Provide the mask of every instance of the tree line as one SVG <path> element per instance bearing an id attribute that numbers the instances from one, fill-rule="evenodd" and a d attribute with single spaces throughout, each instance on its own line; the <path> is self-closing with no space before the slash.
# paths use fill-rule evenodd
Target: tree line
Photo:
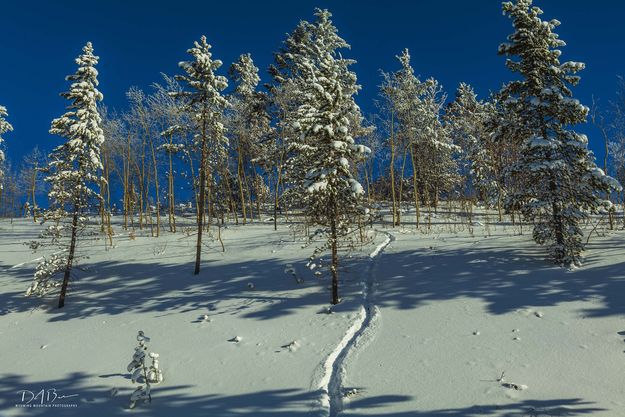
<path id="1" fill-rule="evenodd" d="M 423 218 L 423 208 L 437 208 L 441 201 L 458 200 L 470 205 L 481 204 L 496 210 L 501 222 L 505 213 L 532 224 L 534 241 L 545 245 L 555 264 L 579 265 L 583 248 L 583 223 L 592 213 L 605 212 L 613 220 L 614 208 L 609 199 L 622 190 L 618 181 L 607 175 L 609 155 L 616 178 L 625 180 L 625 102 L 622 91 L 609 119 L 575 100 L 572 88 L 579 83 L 584 63 L 560 60 L 564 43 L 554 31 L 561 22 L 541 19 L 542 11 L 529 0 L 502 3 L 504 14 L 511 19 L 514 31 L 497 50 L 515 77 L 498 91 L 481 100 L 470 85 L 462 82 L 450 101 L 437 79 L 417 76 L 407 49 L 397 55 L 396 70 L 382 73 L 376 113 L 365 118 L 355 98 L 360 86 L 348 55 L 349 44 L 339 35 L 328 10 L 316 9 L 314 21 L 301 21 L 287 37 L 268 70 L 271 81 L 261 86 L 259 72 L 250 54 L 244 54 L 225 71 L 205 36 L 192 44 L 178 74 L 164 77 L 147 92 L 132 87 L 127 93 L 128 107 L 122 112 L 102 106 L 93 47 L 89 42 L 76 60 L 77 72 L 69 76 L 70 90 L 62 94 L 70 103 L 65 114 L 53 121 L 49 132 L 66 139 L 47 156 L 37 148 L 16 169 L 0 154 L 3 163 L 1 207 L 5 215 L 19 211 L 46 225 L 46 236 L 62 250 L 40 262 L 28 294 L 44 295 L 60 287 L 59 307 L 63 306 L 79 239 L 94 232 L 88 226 L 96 218 L 100 230 L 112 244 L 114 233 L 111 217 L 119 214 L 124 229 L 147 229 L 152 236 L 177 232 L 180 217 L 194 218 L 196 243 L 195 275 L 200 272 L 203 234 L 209 227 L 271 219 L 276 230 L 280 216 L 304 222 L 307 234 L 320 240 L 309 263 L 329 251 L 333 304 L 339 303 L 338 284 L 339 248 L 355 239 L 365 240 L 364 228 L 379 219 L 377 207 L 388 204 L 393 228 L 406 221 L 402 207 L 414 206 L 416 228 L 432 220 Z M 597 167 L 586 136 L 574 129 L 589 116 L 603 131 L 607 151 L 603 170 Z M 11 130 L 5 107 L 0 107 L 0 138 Z"/>

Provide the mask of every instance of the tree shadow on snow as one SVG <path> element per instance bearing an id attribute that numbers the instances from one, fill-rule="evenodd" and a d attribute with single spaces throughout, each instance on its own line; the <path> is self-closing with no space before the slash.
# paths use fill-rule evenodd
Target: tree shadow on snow
<path id="1" fill-rule="evenodd" d="M 591 406 L 594 403 L 575 398 L 571 399 L 543 400 L 527 400 L 516 403 L 500 405 L 477 405 L 463 408 L 422 411 L 418 410 L 401 412 L 378 413 L 374 415 L 381 417 L 479 417 L 483 416 L 502 417 L 568 417 L 588 415 L 605 409 Z M 365 414 L 359 413 L 358 409 L 369 409 L 376 405 L 370 403 L 368 398 L 357 401 L 351 401 L 351 408 L 355 410 L 350 410 L 349 415 L 355 417 L 372 416 L 370 412 Z"/>
<path id="2" fill-rule="evenodd" d="M 65 378 L 54 380 L 37 381 L 18 375 L 4 375 L 0 380 L 0 416 L 11 411 L 13 415 L 44 416 L 53 415 L 75 417 L 104 417 L 129 415 L 129 397 L 137 386 L 122 378 L 109 385 L 103 385 L 96 377 L 83 373 L 71 373 Z M 311 405 L 313 393 L 292 389 L 272 390 L 232 395 L 216 394 L 209 381 L 200 389 L 187 385 L 169 386 L 166 382 L 152 387 L 152 402 L 140 404 L 130 412 L 135 416 L 169 417 L 178 415 L 187 417 L 224 416 L 251 416 L 264 417 L 277 416 L 305 416 Z M 43 396 L 39 396 L 30 402 L 31 405 L 43 403 L 45 405 L 56 404 L 56 408 L 46 407 L 16 408 L 31 399 L 32 395 L 26 392 L 24 402 L 21 397 L 24 390 L 37 394 L 44 389 Z"/>
<path id="3" fill-rule="evenodd" d="M 290 273 L 285 271 L 288 261 L 281 259 L 273 258 L 224 264 L 210 260 L 204 261 L 200 275 L 192 275 L 192 263 L 166 263 L 167 259 L 161 257 L 152 261 L 103 261 L 83 264 L 84 270 L 75 269 L 64 309 L 56 309 L 58 295 L 54 294 L 41 299 L 24 297 L 24 293 L 32 281 L 33 266 L 10 269 L 0 264 L 0 270 L 6 275 L 10 275 L 21 284 L 24 290 L 0 292 L 0 316 L 15 312 L 21 312 L 42 309 L 50 316 L 48 321 L 62 321 L 99 315 L 116 315 L 133 312 L 147 312 L 163 314 L 197 312 L 196 322 L 202 314 L 218 315 L 227 314 L 237 314 L 243 317 L 266 320 L 292 314 L 301 309 L 329 305 L 330 295 L 328 278 L 318 279 L 309 271 L 299 267 L 298 274 L 305 280 L 299 284 Z M 345 265 L 342 269 L 342 294 L 347 300 L 360 290 L 358 272 L 364 259 L 345 260 Z M 351 310 L 358 307 L 353 303 L 347 303 L 336 310 Z"/>
<path id="4" fill-rule="evenodd" d="M 20 415 L 36 417 L 54 415 L 69 417 L 112 417 L 129 415 L 129 399 L 136 386 L 121 377 L 114 381 L 107 381 L 106 385 L 96 377 L 85 373 L 70 373 L 65 378 L 53 380 L 34 380 L 21 375 L 4 375 L 0 380 L 0 414 Z M 135 416 L 169 417 L 173 416 L 196 417 L 230 417 L 234 416 L 267 417 L 312 417 L 320 414 L 317 401 L 320 393 L 297 389 L 277 389 L 227 395 L 218 393 L 207 377 L 206 385 L 199 387 L 187 385 L 167 385 L 167 378 L 164 383 L 152 386 L 152 402 L 140 404 L 130 412 Z M 44 389 L 43 395 L 36 398 L 30 403 L 57 404 L 58 408 L 40 407 L 17 409 L 16 405 L 25 404 L 33 395 L 27 393 L 23 402 L 22 397 L 24 390 L 37 394 Z M 367 399 L 369 406 L 376 407 L 399 401 L 406 401 L 407 397 L 381 396 Z M 72 406 L 60 408 L 63 404 Z"/>
<path id="5" fill-rule="evenodd" d="M 106 384 L 95 376 L 80 372 L 73 372 L 63 378 L 48 380 L 39 380 L 16 374 L 3 375 L 0 379 L 0 415 L 19 415 L 39 417 L 51 415 L 69 417 L 111 417 L 128 415 L 129 398 L 136 386 L 120 376 L 116 381 L 107 380 Z M 152 386 L 152 403 L 139 404 L 131 413 L 135 416 L 169 417 L 179 415 L 187 417 L 229 417 L 238 416 L 271 417 L 312 417 L 320 414 L 317 401 L 319 393 L 296 389 L 277 389 L 227 395 L 217 393 L 208 377 L 206 384 L 200 387 L 185 385 L 168 385 L 167 380 L 161 384 Z M 551 400 L 529 400 L 503 405 L 478 405 L 465 408 L 423 411 L 417 410 L 374 414 L 383 417 L 474 417 L 483 416 L 508 417 L 533 416 L 537 417 L 576 416 L 591 414 L 604 409 L 595 407 L 589 402 L 574 398 Z M 391 395 L 351 400 L 349 407 L 349 415 L 355 417 L 370 416 L 372 410 L 411 400 L 409 396 Z M 27 403 L 45 405 L 37 407 L 17 408 Z M 365 414 L 361 413 L 362 408 L 369 411 Z"/>
<path id="6" fill-rule="evenodd" d="M 238 314 L 242 317 L 266 320 L 292 314 L 302 309 L 327 306 L 330 297 L 328 277 L 317 279 L 301 265 L 296 265 L 298 277 L 304 278 L 304 283 L 298 284 L 290 273 L 286 272 L 288 260 L 275 258 L 227 263 L 205 260 L 200 275 L 192 276 L 191 263 L 168 263 L 169 258 L 161 256 L 152 261 L 120 260 L 85 263 L 86 270 L 77 270 L 64 309 L 55 309 L 56 299 L 51 297 L 43 301 L 24 297 L 23 292 L 32 281 L 32 267 L 4 268 L 3 274 L 9 275 L 22 284 L 23 291 L 0 291 L 0 316 L 13 312 L 28 311 L 43 306 L 53 322 L 102 314 L 115 315 L 129 312 L 182 313 L 195 311 L 200 315 Z M 544 307 L 572 301 L 593 300 L 597 307 L 580 313 L 590 318 L 625 314 L 625 261 L 620 261 L 625 249 L 625 241 L 617 238 L 605 239 L 592 243 L 584 267 L 571 271 L 555 266 L 545 259 L 544 248 L 523 241 L 519 248 L 500 248 L 497 236 L 478 240 L 478 245 L 449 248 L 445 246 L 399 252 L 385 251 L 376 259 L 373 271 L 376 283 L 375 303 L 383 307 L 413 309 L 430 302 L 466 297 L 485 300 L 489 313 L 502 314 L 529 307 Z M 342 261 L 340 294 L 345 301 L 335 307 L 335 311 L 352 311 L 356 308 L 368 260 L 364 257 L 344 257 Z"/>
<path id="7" fill-rule="evenodd" d="M 570 270 L 556 266 L 545 259 L 545 249 L 528 242 L 517 248 L 500 248 L 496 237 L 479 240 L 479 245 L 448 248 L 444 246 L 398 252 L 384 252 L 378 260 L 375 269 L 377 283 L 376 302 L 380 306 L 401 309 L 413 309 L 427 303 L 465 297 L 485 300 L 489 313 L 502 314 L 529 307 L 545 307 L 573 301 L 592 300 L 596 302 L 596 308 L 581 312 L 586 317 L 599 317 L 625 314 L 625 261 L 621 261 L 625 252 L 625 240 L 616 238 L 604 240 L 591 245 L 586 262 L 581 268 Z"/>

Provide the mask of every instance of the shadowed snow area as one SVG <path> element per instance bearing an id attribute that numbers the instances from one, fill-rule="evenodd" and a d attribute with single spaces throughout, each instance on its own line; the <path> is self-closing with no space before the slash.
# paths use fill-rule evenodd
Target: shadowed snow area
<path id="1" fill-rule="evenodd" d="M 387 224 L 370 233 L 374 241 L 341 256 L 341 303 L 328 315 L 330 277 L 317 278 L 305 265 L 313 247 L 305 247 L 294 227 L 257 222 L 221 230 L 226 251 L 222 254 L 220 242 L 206 240 L 201 273 L 193 276 L 194 235 L 164 232 L 160 238 L 151 238 L 147 229 L 132 240 L 126 233 L 114 237 L 114 247 L 106 250 L 102 239 L 81 246 L 88 257 L 76 269 L 65 309 L 55 309 L 56 298 L 36 299 L 23 297 L 41 252 L 33 253 L 23 242 L 36 238 L 39 226 L 24 220 L 0 221 L 0 416 L 158 416 L 220 416 L 289 417 L 330 415 L 319 386 L 329 368 L 339 373 L 332 395 L 343 395 L 333 413 L 347 416 L 430 417 L 625 416 L 624 384 L 625 234 L 621 230 L 592 237 L 584 266 L 571 271 L 551 265 L 527 234 L 509 224 L 484 222 L 472 227 L 435 218 L 429 234 L 410 225 L 392 228 Z M 132 355 L 138 329 L 151 336 L 150 349 L 159 353 L 165 381 L 152 387 L 153 402 L 128 411 L 129 397 L 134 388 L 126 367 Z M 21 407 L 23 391 L 41 392 L 67 396 L 56 401 L 72 407 Z M 348 347 L 337 354 L 342 340 L 362 321 Z M 369 256 L 389 237 L 394 237 L 372 260 Z M 341 362 L 327 364 L 334 352 Z"/>

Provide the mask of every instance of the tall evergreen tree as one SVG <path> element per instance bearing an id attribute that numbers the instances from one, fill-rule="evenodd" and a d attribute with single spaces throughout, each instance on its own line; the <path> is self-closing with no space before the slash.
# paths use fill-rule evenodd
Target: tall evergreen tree
<path id="1" fill-rule="evenodd" d="M 301 190 L 302 204 L 307 215 L 314 223 L 323 227 L 322 231 L 327 238 L 323 249 L 330 249 L 332 262 L 330 269 L 332 276 L 332 304 L 339 303 L 338 288 L 339 240 L 349 234 L 357 216 L 363 213 L 362 202 L 364 190 L 353 174 L 356 162 L 370 153 L 367 147 L 356 144 L 353 137 L 361 128 L 362 117 L 353 97 L 361 87 L 357 84 L 356 74 L 349 68 L 355 61 L 343 58 L 339 51 L 350 46 L 337 34 L 337 30 L 330 19 L 330 11 L 315 9 L 316 22 L 308 25 L 308 40 L 302 43 L 295 62 L 297 66 L 296 76 L 302 92 L 302 102 L 297 111 L 297 118 L 293 123 L 300 135 L 291 139 L 290 144 L 293 156 L 289 166 L 295 168 L 290 173 L 290 178 L 296 188 Z"/>
<path id="2" fill-rule="evenodd" d="M 194 143 L 199 153 L 199 184 L 197 196 L 198 202 L 196 258 L 194 274 L 199 274 L 201 258 L 202 234 L 204 227 L 204 213 L 206 206 L 207 186 L 208 181 L 213 179 L 217 166 L 225 160 L 228 143 L 223 122 L 224 111 L 228 104 L 227 100 L 221 93 L 228 85 L 228 80 L 223 76 L 214 74 L 222 65 L 222 61 L 213 59 L 210 51 L 211 45 L 207 43 L 206 37 L 202 36 L 199 42 L 195 42 L 194 47 L 186 51 L 193 57 L 193 61 L 183 61 L 179 65 L 187 74 L 176 76 L 177 80 L 183 83 L 189 90 L 173 93 L 174 97 L 184 98 L 186 110 L 189 114 L 193 123 Z"/>
<path id="3" fill-rule="evenodd" d="M 565 265 L 580 264 L 583 247 L 581 223 L 589 214 L 609 204 L 600 195 L 620 188 L 618 182 L 596 167 L 593 154 L 587 148 L 588 138 L 572 129 L 574 125 L 585 122 L 589 109 L 574 98 L 570 87 L 578 85 L 580 78 L 576 73 L 584 69 L 584 64 L 579 62 L 560 62 L 561 49 L 565 44 L 553 30 L 561 23 L 556 20 L 545 21 L 541 19 L 542 10 L 532 5 L 532 0 L 518 0 L 503 3 L 503 12 L 511 18 L 515 30 L 499 48 L 499 54 L 507 56 L 506 66 L 513 72 L 519 75 L 520 79 L 506 84 L 501 93 L 508 111 L 514 113 L 517 123 L 506 128 L 512 129 L 520 142 L 521 154 L 517 162 L 512 166 L 511 173 L 518 186 L 508 197 L 507 207 L 520 207 L 526 219 L 534 223 L 533 237 L 538 244 L 548 244 L 550 253 L 556 263 Z"/>
<path id="4" fill-rule="evenodd" d="M 48 194 L 50 207 L 45 214 L 45 219 L 55 221 L 47 229 L 54 242 L 59 242 L 66 251 L 45 259 L 38 265 L 34 281 L 26 294 L 43 295 L 59 284 L 49 279 L 58 272 L 64 272 L 58 304 L 59 309 L 64 305 L 80 235 L 87 225 L 87 212 L 93 199 L 100 201 L 99 185 L 103 183 L 100 151 L 104 138 L 97 103 L 104 98 L 98 89 L 98 72 L 95 67 L 99 58 L 93 54 L 93 45 L 89 42 L 83 48 L 83 52 L 75 61 L 78 66 L 77 72 L 65 78 L 72 82 L 69 91 L 60 95 L 70 101 L 67 112 L 60 117 L 52 121 L 50 133 L 65 138 L 66 142 L 55 148 L 50 156 L 46 180 L 51 186 Z M 69 238 L 69 243 L 65 242 L 64 238 Z"/>

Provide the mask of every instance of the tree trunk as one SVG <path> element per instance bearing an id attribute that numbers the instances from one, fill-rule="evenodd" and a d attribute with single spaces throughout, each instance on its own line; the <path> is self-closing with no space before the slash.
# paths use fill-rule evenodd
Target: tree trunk
<path id="1" fill-rule="evenodd" d="M 247 175 L 243 169 L 243 178 L 245 185 L 245 189 L 247 193 L 249 208 L 250 222 L 253 222 L 254 217 L 252 199 L 252 195 L 250 183 L 248 181 Z"/>
<path id="2" fill-rule="evenodd" d="M 403 178 L 404 180 L 406 162 L 408 149 L 406 148 L 404 151 L 402 166 L 400 174 L 399 194 L 397 198 L 397 217 L 396 215 L 397 223 L 398 227 L 401 223 L 401 207 L 403 192 Z"/>
<path id="3" fill-rule="evenodd" d="M 276 174 L 277 178 L 275 187 L 274 200 L 274 231 L 277 230 L 277 218 L 279 202 L 279 189 L 282 178 L 282 169 L 283 153 L 281 153 L 280 160 L 277 166 L 277 172 Z"/>
<path id="4" fill-rule="evenodd" d="M 552 204 L 556 242 L 560 247 L 556 261 L 559 262 L 563 261 L 562 257 L 564 254 L 564 225 L 562 219 L 561 208 L 557 201 L 553 201 Z M 550 189 L 553 196 L 556 192 L 556 187 L 555 183 L 552 178 L 550 181 Z"/>
<path id="5" fill-rule="evenodd" d="M 188 151 L 187 153 L 192 181 L 192 187 L 194 192 L 196 204 L 195 205 L 197 219 L 198 217 L 199 219 L 200 215 L 199 207 L 197 203 L 198 202 L 200 198 L 199 196 L 198 189 L 195 179 L 195 174 L 192 156 Z M 201 171 L 201 166 L 200 169 Z"/>
<path id="6" fill-rule="evenodd" d="M 68 286 L 70 278 L 72 266 L 74 258 L 76 243 L 77 230 L 78 216 L 78 205 L 75 205 L 72 223 L 72 232 L 69 251 L 68 258 L 63 281 L 59 298 L 58 308 L 63 308 L 65 304 L 65 300 Z"/>
<path id="7" fill-rule="evenodd" d="M 175 195 L 173 169 L 173 159 L 171 150 L 168 154 L 169 158 L 168 193 L 168 203 L 169 223 L 170 231 L 174 233 L 176 232 L 175 205 Z M 170 145 L 172 142 L 171 135 L 170 137 Z"/>
<path id="8" fill-rule="evenodd" d="M 243 224 L 246 224 L 247 220 L 246 206 L 246 202 L 244 196 L 243 179 L 244 181 L 243 170 L 243 160 L 241 146 L 239 143 L 238 150 L 237 175 L 239 186 L 240 204 L 241 204 Z"/>
<path id="9" fill-rule="evenodd" d="M 395 158 L 394 130 L 394 114 L 392 111 L 391 115 L 390 138 L 389 142 L 390 146 L 390 152 L 391 156 L 390 165 L 390 176 L 392 196 L 392 222 L 394 227 L 398 224 L 397 211 L 396 199 L 394 170 Z"/>
<path id="10" fill-rule="evenodd" d="M 367 202 L 370 203 L 371 203 L 371 187 L 370 180 L 368 172 L 367 166 L 365 163 L 364 169 L 364 173 L 367 190 Z"/>
<path id="11" fill-rule="evenodd" d="M 415 210 L 416 224 L 416 228 L 419 228 L 420 222 L 420 213 L 419 196 L 417 180 L 417 169 L 416 158 L 414 150 L 414 146 L 411 146 L 411 153 L 413 169 L 413 184 L 414 194 Z"/>
<path id="12" fill-rule="evenodd" d="M 497 208 L 498 212 L 498 218 L 499 222 L 503 222 L 502 202 L 502 195 L 503 191 L 501 186 L 498 184 Z"/>
<path id="13" fill-rule="evenodd" d="M 147 214 L 147 209 L 149 205 L 149 201 L 146 183 L 145 166 L 145 138 L 142 142 L 140 167 L 137 166 L 139 181 L 139 229 L 143 231 L 143 224 L 145 220 L 144 216 Z"/>
<path id="14" fill-rule="evenodd" d="M 332 276 L 332 304 L 335 305 L 339 303 L 338 288 L 338 255 L 337 240 L 336 217 L 334 213 L 333 213 L 331 221 L 331 240 L 332 262 L 331 268 Z"/>
<path id="15" fill-rule="evenodd" d="M 206 188 L 207 155 L 206 126 L 206 121 L 204 119 L 202 129 L 202 138 L 201 157 L 199 169 L 200 169 L 200 176 L 198 210 L 198 225 L 195 268 L 194 274 L 196 275 L 200 273 L 201 252 L 204 215 L 204 211 Z"/>
<path id="16" fill-rule="evenodd" d="M 157 222 L 156 231 L 156 237 L 160 236 L 161 221 L 160 210 L 160 195 L 159 191 L 158 170 L 156 155 L 154 144 L 152 139 L 150 136 L 150 146 L 153 165 L 153 169 L 155 188 L 155 201 Z"/>
<path id="17" fill-rule="evenodd" d="M 126 158 L 123 162 L 123 185 L 124 183 L 123 192 L 123 199 L 124 221 L 124 229 L 127 230 L 128 229 L 128 225 L 130 206 L 130 143 L 131 137 L 128 133 Z"/>
<path id="18" fill-rule="evenodd" d="M 36 162 L 35 165 L 33 169 L 33 174 L 31 180 L 31 194 L 33 205 L 33 220 L 35 224 L 37 221 L 37 213 L 36 206 L 37 208 L 36 199 L 36 187 L 37 175 L 38 165 Z"/>

